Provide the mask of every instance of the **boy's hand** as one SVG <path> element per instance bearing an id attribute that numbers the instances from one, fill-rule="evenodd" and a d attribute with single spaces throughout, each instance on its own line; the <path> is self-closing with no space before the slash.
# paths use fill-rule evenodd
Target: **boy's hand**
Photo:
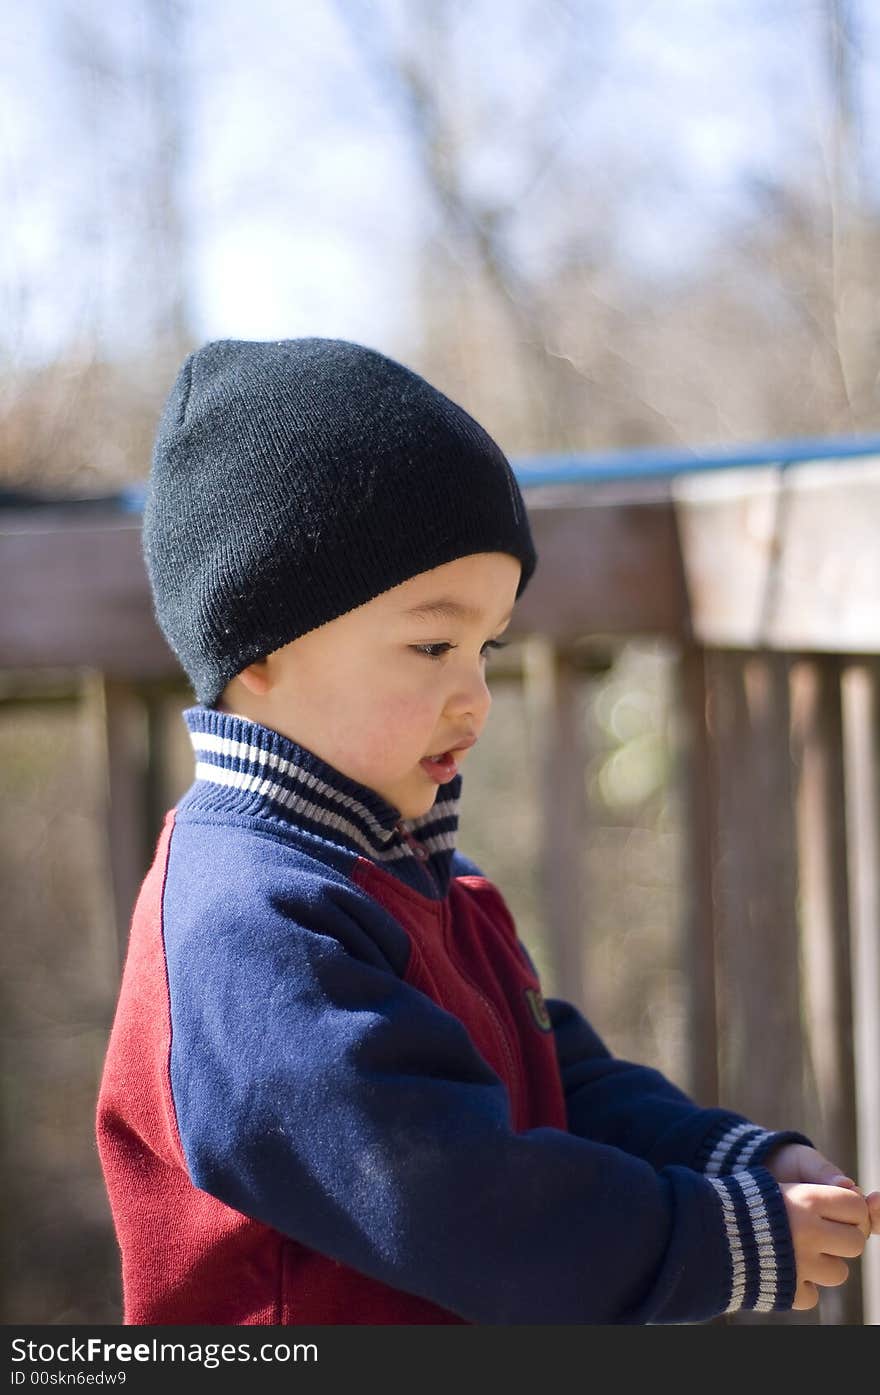
<path id="1" fill-rule="evenodd" d="M 857 1189 L 800 1182 L 783 1183 L 779 1184 L 785 1203 L 794 1247 L 796 1267 L 796 1288 L 793 1309 L 803 1310 L 815 1307 L 818 1302 L 818 1286 L 840 1286 L 849 1277 L 849 1268 L 844 1260 L 858 1258 L 862 1254 L 871 1225 L 867 1201 Z"/>
<path id="2" fill-rule="evenodd" d="M 839 1167 L 813 1148 L 801 1144 L 791 1143 L 781 1145 L 772 1151 L 762 1163 L 780 1184 L 799 1182 L 820 1184 L 853 1190 L 863 1196 L 855 1181 L 842 1173 Z M 864 1197 L 868 1210 L 866 1236 L 872 1233 L 880 1234 L 880 1191 L 875 1191 Z"/>
<path id="3" fill-rule="evenodd" d="M 838 1166 L 826 1158 L 814 1148 L 801 1144 L 789 1143 L 778 1146 L 763 1160 L 763 1164 L 779 1182 L 806 1182 L 856 1189 L 855 1181 L 844 1174 Z"/>

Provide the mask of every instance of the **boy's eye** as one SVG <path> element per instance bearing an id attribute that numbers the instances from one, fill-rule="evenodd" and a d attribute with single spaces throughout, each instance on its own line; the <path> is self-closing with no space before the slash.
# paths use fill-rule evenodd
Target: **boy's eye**
<path id="1" fill-rule="evenodd" d="M 458 647 L 447 642 L 438 642 L 440 643 L 412 646 L 415 651 L 431 659 L 440 661 L 446 652 Z M 506 646 L 506 642 L 491 640 L 484 643 L 482 657 L 488 658 L 488 653 L 484 651 L 504 649 Z"/>

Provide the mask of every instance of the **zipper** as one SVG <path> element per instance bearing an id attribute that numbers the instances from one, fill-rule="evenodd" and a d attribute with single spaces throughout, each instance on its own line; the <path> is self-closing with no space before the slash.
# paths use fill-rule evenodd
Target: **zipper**
<path id="1" fill-rule="evenodd" d="M 498 1008 L 490 998 L 450 952 L 447 940 L 447 953 L 483 1005 L 494 1025 L 502 1047 L 502 1054 L 508 1062 L 512 1117 L 517 1128 L 523 1128 L 525 1105 L 525 1084 L 518 1057 Z M 401 818 L 395 826 L 400 835 L 410 848 L 423 869 L 433 887 L 439 891 L 439 886 L 434 875 L 428 866 L 429 852 L 405 827 Z"/>
<path id="2" fill-rule="evenodd" d="M 429 852 L 412 834 L 404 825 L 401 818 L 395 826 L 400 835 L 408 845 L 416 858 L 421 865 L 433 889 L 439 892 L 439 885 L 434 875 L 428 866 Z"/>
<path id="3" fill-rule="evenodd" d="M 524 1129 L 525 1111 L 525 1082 L 517 1053 L 511 1042 L 507 1029 L 496 1006 L 477 984 L 470 980 L 478 996 L 482 999 L 494 1021 L 507 1055 L 510 1073 L 511 1112 L 515 1129 Z"/>
<path id="4" fill-rule="evenodd" d="M 454 951 L 448 928 L 448 918 L 444 916 L 444 942 L 448 959 L 482 1005 L 489 1022 L 493 1024 L 496 1038 L 501 1050 L 501 1057 L 507 1064 L 507 1083 L 510 1100 L 512 1122 L 517 1132 L 525 1127 L 526 1111 L 527 1083 L 521 1060 L 498 1005 L 489 994 L 478 982 L 458 953 Z M 504 1078 L 504 1071 L 499 1073 Z"/>

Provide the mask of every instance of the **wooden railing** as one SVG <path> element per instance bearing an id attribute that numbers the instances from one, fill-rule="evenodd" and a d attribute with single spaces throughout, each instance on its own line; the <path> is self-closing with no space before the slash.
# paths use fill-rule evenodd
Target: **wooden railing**
<path id="1" fill-rule="evenodd" d="M 509 631 L 518 659 L 505 675 L 524 684 L 538 734 L 543 845 L 538 849 L 555 976 L 589 1010 L 590 985 L 583 949 L 584 750 L 574 708 L 580 672 L 601 666 L 631 636 L 662 636 L 676 652 L 678 750 L 687 804 L 688 854 L 684 965 L 688 988 L 688 1090 L 703 1103 L 721 1102 L 771 1127 L 789 1120 L 868 1187 L 880 1187 L 880 452 L 879 443 L 837 444 L 834 460 L 803 449 L 754 452 L 747 462 L 704 458 L 698 470 L 658 456 L 600 470 L 585 460 L 554 474 L 551 462 L 519 465 L 540 561 Z M 140 516 L 108 504 L 82 509 L 38 507 L 0 511 L 0 692 L 8 702 L 41 691 L 89 691 L 100 722 L 106 770 L 106 820 L 121 956 L 132 905 L 151 855 L 161 814 L 159 709 L 168 692 L 192 696 L 154 621 L 140 551 Z M 823 1294 L 823 1322 L 880 1323 L 880 1256 L 875 1239 L 846 1287 Z"/>

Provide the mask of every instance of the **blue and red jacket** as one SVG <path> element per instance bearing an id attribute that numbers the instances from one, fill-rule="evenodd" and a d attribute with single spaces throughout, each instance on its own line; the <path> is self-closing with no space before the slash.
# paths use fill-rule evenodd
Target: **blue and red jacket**
<path id="1" fill-rule="evenodd" d="M 133 913 L 128 952 L 99 1094 L 96 1135 L 122 1260 L 126 1324 L 634 1324 L 699 1322 L 731 1310 L 791 1308 L 795 1289 L 794 1253 L 781 1190 L 761 1160 L 778 1142 L 810 1140 L 795 1131 L 770 1132 L 727 1110 L 699 1107 L 657 1071 L 614 1058 L 576 1007 L 543 994 L 499 889 L 455 848 L 462 776 L 441 787 L 432 810 L 415 821 L 286 737 L 243 718 L 197 705 L 184 713 L 197 758 L 194 783 L 167 816 Z"/>

